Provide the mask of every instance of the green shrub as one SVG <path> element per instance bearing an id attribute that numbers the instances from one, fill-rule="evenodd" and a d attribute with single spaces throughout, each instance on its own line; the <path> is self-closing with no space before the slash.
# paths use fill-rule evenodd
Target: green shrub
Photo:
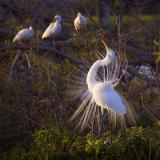
<path id="1" fill-rule="evenodd" d="M 86 135 L 76 135 L 68 131 L 64 131 L 60 130 L 55 127 L 51 127 L 49 128 L 41 129 L 36 131 L 33 135 L 33 142 L 28 149 L 24 149 L 21 145 L 14 148 L 7 154 L 2 155 L 0 159 L 19 160 L 48 160 L 52 159 L 57 160 L 84 160 L 82 159 L 89 160 L 115 160 L 119 159 L 130 160 L 134 160 L 138 159 L 142 160 L 146 160 L 150 159 L 159 160 L 160 156 L 160 145 L 159 130 L 155 130 L 147 128 L 140 127 L 136 127 L 130 128 L 126 130 L 127 136 L 125 140 L 115 134 L 112 135 L 112 141 L 109 133 L 99 136 L 92 134 L 94 133 L 89 133 L 85 136 Z"/>

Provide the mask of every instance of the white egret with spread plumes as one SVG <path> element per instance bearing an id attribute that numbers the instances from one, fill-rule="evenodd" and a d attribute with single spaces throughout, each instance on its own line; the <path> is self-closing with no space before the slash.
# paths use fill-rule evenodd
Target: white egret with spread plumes
<path id="1" fill-rule="evenodd" d="M 87 26 L 88 21 L 87 17 L 84 16 L 80 13 L 78 13 L 77 16 L 74 21 L 74 26 L 76 31 L 80 31 L 86 28 Z"/>
<path id="2" fill-rule="evenodd" d="M 32 42 L 30 41 L 34 39 L 35 32 L 32 26 L 28 27 L 30 28 L 25 28 L 19 31 L 16 35 L 13 40 L 13 43 L 17 43 L 15 42 L 19 43 Z M 13 63 L 11 69 L 10 77 L 12 77 L 12 71 L 13 67 L 16 62 L 17 58 L 18 59 L 20 52 L 21 54 L 20 50 L 17 50 L 17 53 Z M 23 54 L 24 54 L 27 60 L 28 66 L 29 67 L 30 67 L 30 63 L 27 55 L 25 51 Z M 31 47 L 30 48 L 31 50 Z"/>
<path id="3" fill-rule="evenodd" d="M 108 48 L 104 42 L 102 43 L 104 44 L 106 51 L 106 55 L 104 56 L 100 53 L 99 52 L 100 55 L 99 59 L 93 63 L 88 72 L 86 76 L 83 78 L 78 77 L 78 84 L 80 89 L 77 94 L 75 98 L 80 97 L 83 101 L 79 108 L 76 111 L 71 118 L 72 121 L 78 119 L 78 122 L 77 127 L 81 127 L 81 129 L 83 129 L 90 124 L 93 124 L 93 121 L 98 120 L 97 124 L 100 125 L 100 116 L 103 115 L 104 111 L 107 111 L 110 122 L 111 121 L 117 124 L 117 120 L 120 120 L 120 123 L 124 123 L 124 118 L 125 116 L 130 119 L 131 122 L 134 122 L 135 120 L 131 110 L 124 98 L 115 90 L 115 88 L 125 73 L 127 68 L 127 62 L 125 59 L 125 64 L 123 64 L 124 67 L 122 72 L 121 69 L 122 69 L 120 57 L 117 58 L 115 53 L 112 49 Z M 86 79 L 84 82 L 84 78 Z"/>
<path id="4" fill-rule="evenodd" d="M 54 46 L 54 42 L 55 38 L 56 38 L 60 35 L 62 27 L 61 24 L 62 20 L 61 16 L 57 15 L 54 17 L 55 22 L 50 23 L 50 24 L 45 31 L 42 36 L 42 39 L 50 39 L 54 41 L 52 41 L 53 43 Z"/>

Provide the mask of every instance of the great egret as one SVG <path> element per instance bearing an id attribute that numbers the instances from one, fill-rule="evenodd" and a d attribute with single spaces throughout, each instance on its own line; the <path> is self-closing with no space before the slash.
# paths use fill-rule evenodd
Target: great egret
<path id="1" fill-rule="evenodd" d="M 35 32 L 32 26 L 28 27 L 30 28 L 26 28 L 19 31 L 16 35 L 13 40 L 13 43 L 17 42 L 18 43 L 24 43 L 28 41 L 30 41 L 34 39 Z M 21 54 L 20 50 L 18 50 L 16 56 L 14 60 L 14 63 L 12 65 L 12 69 L 14 65 L 15 64 L 17 59 L 18 59 L 20 52 Z M 24 53 L 25 56 L 27 60 L 28 66 L 29 67 L 30 67 L 30 63 L 28 57 L 26 53 Z M 12 70 L 11 68 L 11 72 L 10 76 L 12 76 Z"/>
<path id="2" fill-rule="evenodd" d="M 60 35 L 61 31 L 61 24 L 62 20 L 61 16 L 57 15 L 54 17 L 55 22 L 50 23 L 50 24 L 43 34 L 42 37 L 42 39 L 49 39 L 53 40 L 53 45 L 54 43 L 54 39 L 58 37 Z"/>
<path id="3" fill-rule="evenodd" d="M 88 21 L 87 17 L 84 16 L 80 13 L 78 13 L 77 16 L 74 21 L 74 26 L 76 31 L 79 31 L 85 29 L 87 26 Z"/>
<path id="4" fill-rule="evenodd" d="M 115 52 L 111 49 L 106 46 L 104 42 L 103 43 L 106 49 L 106 54 L 105 58 L 102 54 L 99 53 L 101 57 L 96 61 L 93 64 L 90 68 L 87 74 L 84 78 L 82 78 L 78 77 L 78 81 L 77 81 L 80 89 L 76 95 L 75 94 L 75 98 L 79 98 L 83 101 L 80 106 L 75 112 L 71 118 L 72 119 L 69 120 L 74 121 L 78 119 L 78 122 L 77 127 L 81 127 L 81 129 L 85 129 L 83 128 L 89 124 L 90 123 L 91 125 L 96 118 L 98 120 L 97 124 L 100 125 L 100 120 L 101 114 L 102 116 L 105 110 L 106 112 L 107 110 L 110 121 L 116 124 L 118 119 L 120 123 L 120 124 L 124 123 L 124 116 L 129 119 L 129 121 L 134 123 L 135 121 L 133 114 L 133 113 L 124 98 L 115 90 L 115 86 L 117 86 L 120 80 L 125 73 L 127 65 L 126 63 L 125 67 L 122 74 L 121 69 L 121 62 L 119 57 L 119 55 L 117 59 Z"/>
<path id="5" fill-rule="evenodd" d="M 96 104 L 102 108 L 111 110 L 116 113 L 121 115 L 126 113 L 126 108 L 124 104 L 121 99 L 121 98 L 113 87 L 113 83 L 115 80 L 114 78 L 109 80 L 110 81 L 106 80 L 103 82 L 97 81 L 96 77 L 98 70 L 101 66 L 107 66 L 112 63 L 113 63 L 116 58 L 115 53 L 113 50 L 109 49 L 107 49 L 107 53 L 105 58 L 101 60 L 98 60 L 93 64 L 88 72 L 87 77 L 86 84 L 87 82 L 88 89 L 92 95 L 92 97 Z"/>

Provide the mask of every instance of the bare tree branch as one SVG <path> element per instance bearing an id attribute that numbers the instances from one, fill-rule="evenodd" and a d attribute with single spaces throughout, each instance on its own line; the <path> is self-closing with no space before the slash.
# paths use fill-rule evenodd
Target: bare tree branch
<path id="1" fill-rule="evenodd" d="M 59 50 L 49 47 L 43 45 L 39 46 L 34 45 L 31 47 L 33 50 L 46 51 L 44 52 L 49 52 L 49 55 L 53 56 L 53 58 L 56 56 L 61 57 L 63 59 L 68 59 L 71 63 L 79 65 L 83 64 L 83 62 L 79 60 L 77 60 L 70 56 L 59 51 Z M 30 48 L 30 46 L 28 45 L 10 45 L 8 46 L 0 46 L 0 52 L 4 52 L 10 50 L 29 50 Z"/>
<path id="2" fill-rule="evenodd" d="M 135 96 L 139 94 L 139 93 L 144 91 L 148 89 L 149 88 L 154 85 L 154 83 L 150 84 L 152 83 L 148 84 L 146 84 L 140 88 L 137 89 L 131 92 L 129 92 L 129 93 L 126 97 L 126 99 L 130 99 Z"/>
<path id="3" fill-rule="evenodd" d="M 37 50 L 39 51 L 49 52 L 49 56 L 50 54 L 54 59 L 56 55 L 57 56 L 63 59 L 67 59 L 72 63 L 77 65 L 81 65 L 84 64 L 82 60 L 77 60 L 74 58 L 56 49 L 50 47 L 48 44 L 46 45 L 43 44 L 43 45 L 36 46 L 38 45 L 32 45 L 32 49 L 37 51 Z M 153 64 L 154 66 L 156 58 L 155 55 L 151 54 L 148 54 L 142 51 L 142 53 L 138 55 L 138 54 L 133 58 L 129 58 L 128 60 L 128 64 L 131 65 L 136 65 L 144 63 Z M 28 45 L 20 45 L 12 44 L 5 46 L 7 45 L 0 46 L 0 52 L 4 52 L 10 50 L 29 50 L 30 48 L 30 46 Z M 54 44 L 57 46 L 64 46 L 73 45 L 72 41 L 58 41 Z M 140 50 L 131 46 L 127 46 L 126 48 L 127 52 L 130 52 L 135 51 L 139 53 L 140 53 Z M 42 54 L 41 52 L 39 53 Z"/>

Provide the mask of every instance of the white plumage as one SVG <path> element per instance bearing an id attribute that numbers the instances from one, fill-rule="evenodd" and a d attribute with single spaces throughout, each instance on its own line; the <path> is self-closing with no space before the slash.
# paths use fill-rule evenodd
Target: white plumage
<path id="1" fill-rule="evenodd" d="M 46 38 L 50 39 L 54 39 L 59 36 L 59 35 L 61 32 L 61 24 L 62 20 L 61 16 L 57 15 L 56 15 L 54 19 L 55 19 L 55 22 L 51 23 L 50 24 L 43 34 L 42 37 L 42 39 L 46 39 Z"/>
<path id="2" fill-rule="evenodd" d="M 34 38 L 34 34 L 35 34 L 34 30 L 32 26 L 28 27 L 30 28 L 26 28 L 19 31 L 16 35 L 13 40 L 13 42 L 18 42 L 29 41 L 33 39 Z"/>
<path id="3" fill-rule="evenodd" d="M 110 124 L 116 125 L 120 124 L 120 126 L 124 125 L 126 119 L 129 123 L 134 124 L 135 120 L 134 113 L 125 100 L 115 89 L 123 75 L 124 75 L 127 68 L 127 61 L 125 58 L 124 61 L 123 66 L 121 66 L 121 61 L 119 55 L 116 56 L 115 52 L 106 46 L 106 44 L 102 41 L 106 49 L 105 56 L 98 51 L 98 60 L 93 63 L 86 75 L 82 70 L 83 75 L 82 73 L 80 77 L 79 76 L 75 77 L 77 79 L 76 84 L 77 82 L 76 90 L 73 92 L 74 96 L 73 96 L 75 100 L 80 98 L 82 102 L 70 119 L 71 123 L 76 123 L 76 128 L 81 128 L 82 129 L 91 127 L 92 128 L 98 126 L 98 130 L 101 131 L 101 121 L 103 117 L 105 110 L 107 114 L 107 118 Z M 122 67 L 124 70 L 124 72 L 121 72 Z"/>
<path id="4" fill-rule="evenodd" d="M 87 26 L 88 21 L 87 17 L 84 16 L 80 13 L 78 13 L 78 14 L 74 21 L 74 26 L 76 31 L 79 31 L 85 29 Z"/>
<path id="5" fill-rule="evenodd" d="M 110 110 L 120 115 L 125 114 L 126 112 L 126 107 L 121 98 L 114 88 L 113 83 L 116 79 L 117 79 L 117 77 L 110 78 L 112 77 L 111 75 L 107 75 L 108 77 L 111 76 L 111 77 L 106 79 L 104 82 L 98 81 L 96 80 L 98 69 L 103 66 L 107 66 L 113 62 L 116 58 L 115 53 L 111 50 L 107 49 L 107 54 L 105 58 L 101 60 L 97 60 L 91 67 L 87 75 L 87 80 L 86 80 L 89 92 L 91 93 L 93 99 L 97 105 L 105 109 Z"/>

